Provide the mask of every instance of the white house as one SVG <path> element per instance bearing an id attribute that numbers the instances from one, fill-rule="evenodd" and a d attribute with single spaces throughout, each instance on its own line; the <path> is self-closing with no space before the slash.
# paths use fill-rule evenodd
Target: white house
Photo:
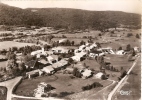
<path id="1" fill-rule="evenodd" d="M 71 58 L 75 61 L 81 61 L 81 56 L 72 56 Z"/>
<path id="2" fill-rule="evenodd" d="M 115 53 L 118 55 L 123 55 L 127 53 L 123 50 L 120 50 Z"/>
<path id="3" fill-rule="evenodd" d="M 52 57 L 53 56 L 49 56 L 47 57 L 46 57 L 49 63 L 52 64 L 56 62 L 58 60 Z"/>
<path id="4" fill-rule="evenodd" d="M 52 48 L 52 51 L 56 53 L 68 53 L 69 49 L 67 49 L 63 47 L 56 47 Z"/>
<path id="5" fill-rule="evenodd" d="M 84 69 L 84 72 L 82 72 L 82 76 L 83 74 L 82 78 L 85 79 L 91 76 L 92 75 L 92 71 L 88 69 Z"/>
<path id="6" fill-rule="evenodd" d="M 47 73 L 52 74 L 55 72 L 53 68 L 51 67 L 53 66 L 47 66 L 43 68 L 42 71 Z"/>
<path id="7" fill-rule="evenodd" d="M 63 43 L 67 41 L 67 39 L 63 39 L 59 40 L 59 43 Z"/>
<path id="8" fill-rule="evenodd" d="M 85 49 L 86 46 L 85 45 L 81 45 L 79 48 L 80 51 L 84 49 Z"/>
<path id="9" fill-rule="evenodd" d="M 134 51 L 136 52 L 140 52 L 140 51 L 139 47 L 134 47 Z"/>
<path id="10" fill-rule="evenodd" d="M 38 54 L 39 55 L 47 55 L 47 54 L 44 50 L 44 48 L 40 49 L 42 50 L 39 50 L 31 52 L 31 56 L 32 54 L 33 56 Z M 37 57 L 38 57 L 38 56 L 37 55 Z"/>
<path id="11" fill-rule="evenodd" d="M 101 78 L 103 74 L 104 73 L 100 72 L 96 74 L 95 77 L 101 79 Z"/>

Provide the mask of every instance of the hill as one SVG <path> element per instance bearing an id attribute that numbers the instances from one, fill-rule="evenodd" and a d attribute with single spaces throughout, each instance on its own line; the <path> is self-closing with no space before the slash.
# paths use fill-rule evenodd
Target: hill
<path id="1" fill-rule="evenodd" d="M 76 29 L 93 28 L 100 29 L 112 27 L 117 27 L 121 25 L 136 27 L 140 26 L 141 22 L 141 16 L 138 14 L 129 13 L 117 11 L 91 11 L 76 9 L 58 8 L 34 8 L 22 9 L 6 5 L 2 4 L 0 4 L 0 24 L 11 25 L 26 25 L 45 26 L 49 26 L 57 28 L 63 28 Z"/>

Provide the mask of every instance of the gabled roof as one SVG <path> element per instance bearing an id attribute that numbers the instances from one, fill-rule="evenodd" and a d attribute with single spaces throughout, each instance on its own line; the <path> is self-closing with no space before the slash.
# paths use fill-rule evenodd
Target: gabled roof
<path id="1" fill-rule="evenodd" d="M 51 65 L 49 66 L 47 66 L 43 68 L 43 72 L 44 70 L 47 71 L 45 70 L 52 71 L 54 70 Z"/>
<path id="2" fill-rule="evenodd" d="M 29 67 L 34 68 L 37 61 L 38 60 L 32 60 L 30 61 L 25 63 L 25 65 L 27 65 Z"/>
<path id="3" fill-rule="evenodd" d="M 43 64 L 48 64 L 49 62 L 44 59 L 40 59 L 40 61 L 39 62 Z"/>

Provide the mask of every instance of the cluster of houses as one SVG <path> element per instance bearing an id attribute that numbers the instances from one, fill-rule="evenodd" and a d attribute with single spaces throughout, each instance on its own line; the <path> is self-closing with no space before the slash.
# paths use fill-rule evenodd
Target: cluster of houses
<path id="1" fill-rule="evenodd" d="M 66 49 L 60 46 L 59 47 L 55 47 L 48 51 L 44 51 L 44 48 L 43 48 L 40 50 L 35 51 L 31 52 L 31 55 L 36 56 L 38 60 L 39 61 L 30 61 L 24 65 L 28 66 L 27 67 L 27 69 L 29 65 L 32 68 L 34 68 L 34 66 L 39 66 L 35 64 L 37 63 L 37 62 L 43 65 L 43 67 L 34 71 L 28 72 L 27 73 L 28 77 L 31 78 L 31 76 L 34 76 L 34 74 L 42 75 L 42 72 L 49 74 L 53 74 L 57 71 L 61 69 L 65 69 L 66 68 L 66 69 L 71 71 L 73 69 L 67 68 L 65 67 L 68 65 L 68 59 L 62 58 L 64 59 L 59 58 L 59 56 L 54 54 L 55 53 L 68 53 L 70 49 Z M 94 57 L 95 58 L 97 56 L 102 56 L 106 54 L 110 54 L 123 55 L 127 53 L 123 50 L 119 50 L 114 52 L 112 48 L 111 47 L 103 48 L 99 48 L 96 43 L 90 44 L 91 43 L 87 43 L 84 45 L 79 46 L 79 48 L 73 50 L 74 55 L 75 56 L 69 57 L 73 60 L 78 63 L 84 59 L 85 59 L 86 56 Z M 81 68 L 80 70 L 82 74 L 83 79 L 84 78 L 87 78 L 91 76 L 92 71 L 86 68 L 85 70 L 85 68 Z M 94 49 L 95 47 L 98 52 L 97 53 L 90 51 L 93 49 Z M 137 49 L 139 48 L 134 48 L 135 51 L 139 50 Z M 42 57 L 43 55 L 45 58 L 44 60 Z M 76 65 L 79 67 L 82 65 Z M 59 41 L 62 42 L 64 41 Z"/>

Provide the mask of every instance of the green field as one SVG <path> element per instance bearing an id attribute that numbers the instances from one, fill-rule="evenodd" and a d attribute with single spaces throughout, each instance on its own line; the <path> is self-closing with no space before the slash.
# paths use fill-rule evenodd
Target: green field
<path id="1" fill-rule="evenodd" d="M 4 49 L 8 49 L 12 47 L 21 47 L 29 45 L 29 46 L 34 45 L 36 44 L 28 43 L 22 43 L 11 41 L 2 41 L 4 42 L 0 42 L 0 50 Z"/>

